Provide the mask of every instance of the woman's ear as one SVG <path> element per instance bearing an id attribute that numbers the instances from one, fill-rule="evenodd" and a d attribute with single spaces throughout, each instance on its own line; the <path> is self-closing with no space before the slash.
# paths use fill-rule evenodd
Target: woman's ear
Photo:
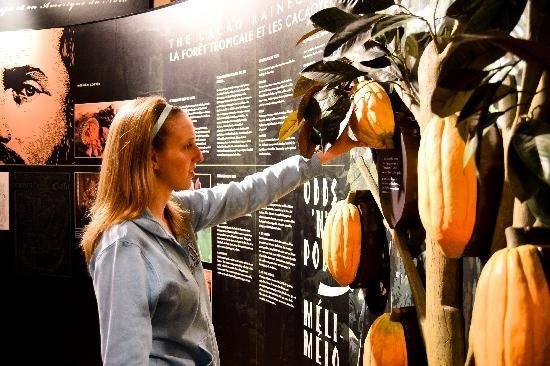
<path id="1" fill-rule="evenodd" d="M 159 169 L 158 156 L 158 155 L 155 149 L 153 149 L 152 152 L 151 160 L 153 168 L 155 171 Z"/>

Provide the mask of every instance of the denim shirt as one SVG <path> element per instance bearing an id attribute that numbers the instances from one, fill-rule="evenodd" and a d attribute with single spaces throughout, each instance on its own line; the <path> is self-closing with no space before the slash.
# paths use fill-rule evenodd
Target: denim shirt
<path id="1" fill-rule="evenodd" d="M 163 228 L 148 209 L 137 219 L 125 221 L 110 227 L 101 237 L 89 265 L 98 306 L 101 342 L 101 352 L 104 365 L 220 365 L 219 354 L 213 326 L 209 298 L 200 260 L 193 260 L 188 245 L 196 249 L 196 232 L 255 211 L 277 200 L 308 180 L 320 174 L 322 170 L 319 159 L 315 156 L 309 160 L 299 156 L 294 156 L 245 178 L 241 181 L 203 189 L 174 192 L 173 199 L 190 212 L 190 237 L 177 240 Z"/>

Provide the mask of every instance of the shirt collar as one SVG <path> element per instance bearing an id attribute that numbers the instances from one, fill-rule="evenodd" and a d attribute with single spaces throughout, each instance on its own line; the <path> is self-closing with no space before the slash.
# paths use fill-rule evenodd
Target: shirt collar
<path id="1" fill-rule="evenodd" d="M 151 212 L 149 208 L 147 208 L 141 216 L 137 218 L 132 220 L 135 224 L 143 230 L 148 232 L 152 234 L 168 240 L 175 240 L 172 235 L 168 233 Z"/>

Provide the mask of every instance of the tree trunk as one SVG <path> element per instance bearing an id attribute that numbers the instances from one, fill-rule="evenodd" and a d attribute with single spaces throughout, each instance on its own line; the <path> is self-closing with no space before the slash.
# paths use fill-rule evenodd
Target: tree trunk
<path id="1" fill-rule="evenodd" d="M 461 259 L 447 259 L 434 242 L 427 238 L 426 245 L 426 313 L 427 335 L 426 346 L 429 366 L 443 365 L 448 366 L 464 365 L 464 333 L 461 290 Z"/>

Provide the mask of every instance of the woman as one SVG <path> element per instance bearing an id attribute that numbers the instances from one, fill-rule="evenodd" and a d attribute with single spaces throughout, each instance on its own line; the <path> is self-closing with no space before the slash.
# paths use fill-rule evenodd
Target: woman
<path id="1" fill-rule="evenodd" d="M 104 153 L 97 196 L 91 211 L 91 221 L 84 233 L 82 245 L 92 278 L 99 311 L 102 359 L 105 365 L 144 365 L 148 364 L 193 365 L 219 365 L 219 355 L 213 327 L 208 295 L 196 244 L 196 232 L 257 210 L 280 198 L 308 180 L 321 173 L 322 164 L 358 145 L 345 134 L 328 152 L 318 152 L 310 160 L 297 156 L 289 158 L 259 173 L 246 177 L 242 182 L 195 190 L 190 189 L 196 165 L 204 159 L 196 143 L 193 123 L 181 109 L 169 105 L 161 97 L 150 97 L 136 100 L 123 107 L 115 117 L 111 126 Z"/>

